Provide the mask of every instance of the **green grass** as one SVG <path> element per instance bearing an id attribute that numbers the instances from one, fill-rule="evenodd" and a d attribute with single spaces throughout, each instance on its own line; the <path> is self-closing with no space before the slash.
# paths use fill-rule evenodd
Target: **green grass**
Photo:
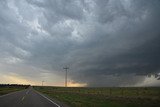
<path id="1" fill-rule="evenodd" d="M 72 107 L 160 107 L 160 88 L 153 87 L 143 88 L 133 87 L 135 88 L 73 88 L 55 87 L 33 87 L 37 90 L 49 96 L 58 100 L 66 103 Z"/>
<path id="2" fill-rule="evenodd" d="M 0 95 L 2 95 L 10 93 L 15 91 L 19 91 L 26 88 L 22 87 L 13 87 L 7 86 L 9 87 L 0 87 Z"/>

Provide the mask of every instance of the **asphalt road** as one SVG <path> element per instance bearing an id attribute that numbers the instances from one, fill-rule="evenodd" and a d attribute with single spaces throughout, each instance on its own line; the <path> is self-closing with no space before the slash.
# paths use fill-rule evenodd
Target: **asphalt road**
<path id="1" fill-rule="evenodd" d="M 16 92 L 15 92 L 1 96 L 0 97 L 0 107 L 65 107 L 61 105 L 57 103 L 56 103 L 52 100 L 47 97 L 36 91 L 31 87 L 28 89 L 24 90 Z"/>

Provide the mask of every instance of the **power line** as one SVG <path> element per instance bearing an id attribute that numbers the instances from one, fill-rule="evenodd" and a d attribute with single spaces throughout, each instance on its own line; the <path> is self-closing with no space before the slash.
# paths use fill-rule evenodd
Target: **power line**
<path id="1" fill-rule="evenodd" d="M 64 67 L 62 68 L 66 71 L 65 78 L 65 87 L 67 87 L 67 72 L 69 68 L 70 67 Z"/>

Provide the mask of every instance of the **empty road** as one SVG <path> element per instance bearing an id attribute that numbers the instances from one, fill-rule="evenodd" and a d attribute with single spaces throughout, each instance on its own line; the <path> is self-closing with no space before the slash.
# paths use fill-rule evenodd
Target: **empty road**
<path id="1" fill-rule="evenodd" d="M 29 89 L 24 90 L 16 92 L 11 93 L 6 95 L 0 96 L 0 107 L 65 107 L 61 105 L 56 103 L 53 101 L 49 99 L 43 95 L 34 90 L 31 86 Z"/>

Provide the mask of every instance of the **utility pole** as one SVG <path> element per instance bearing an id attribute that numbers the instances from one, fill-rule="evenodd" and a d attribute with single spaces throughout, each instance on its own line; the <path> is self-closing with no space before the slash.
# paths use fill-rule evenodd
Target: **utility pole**
<path id="1" fill-rule="evenodd" d="M 42 81 L 42 85 L 43 87 L 43 83 L 46 81 Z"/>
<path id="2" fill-rule="evenodd" d="M 62 68 L 66 71 L 65 78 L 65 87 L 67 87 L 67 72 L 69 68 L 70 67 L 64 67 Z"/>

